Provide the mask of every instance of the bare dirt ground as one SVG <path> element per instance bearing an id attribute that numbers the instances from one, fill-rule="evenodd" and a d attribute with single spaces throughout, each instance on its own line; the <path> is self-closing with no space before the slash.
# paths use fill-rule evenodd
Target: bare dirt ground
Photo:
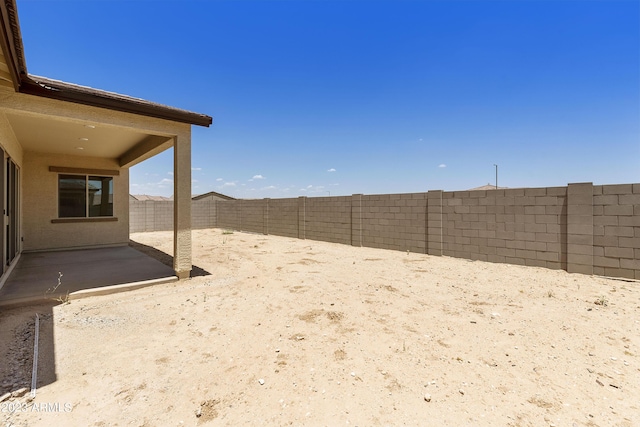
<path id="1" fill-rule="evenodd" d="M 194 264 L 211 275 L 119 294 L 74 300 L 67 304 L 16 309 L 0 313 L 0 394 L 30 385 L 33 313 L 41 312 L 41 378 L 35 401 L 16 396 L 1 403 L 0 424 L 9 426 L 170 426 L 233 425 L 378 426 L 386 425 L 487 426 L 640 426 L 640 283 L 530 268 L 243 233 L 224 234 L 220 229 L 193 231 Z M 172 253 L 170 232 L 135 234 L 133 240 Z"/>

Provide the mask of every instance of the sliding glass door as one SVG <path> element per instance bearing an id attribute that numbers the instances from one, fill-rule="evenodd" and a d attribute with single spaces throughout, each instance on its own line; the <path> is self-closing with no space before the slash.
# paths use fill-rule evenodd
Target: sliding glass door
<path id="1" fill-rule="evenodd" d="M 4 240 L 2 259 L 4 260 L 3 272 L 15 258 L 19 252 L 20 245 L 19 226 L 19 169 L 10 157 L 6 157 L 6 160 L 2 164 L 2 169 L 0 173 L 1 180 L 0 187 L 4 193 L 3 197 L 4 205 L 4 219 L 5 227 L 0 227 L 2 230 L 2 240 Z"/>

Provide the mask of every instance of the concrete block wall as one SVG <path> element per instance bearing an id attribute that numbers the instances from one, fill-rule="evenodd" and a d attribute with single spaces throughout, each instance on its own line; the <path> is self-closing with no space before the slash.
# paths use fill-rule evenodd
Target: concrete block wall
<path id="1" fill-rule="evenodd" d="M 362 204 L 361 208 L 362 214 L 361 224 L 362 232 L 362 246 L 426 253 L 426 193 L 415 193 L 413 194 L 395 194 L 362 196 Z"/>
<path id="2" fill-rule="evenodd" d="M 363 246 L 363 226 L 362 228 L 363 216 L 362 203 L 364 195 L 360 194 L 356 194 L 351 197 L 351 245 L 361 247 Z"/>
<path id="3" fill-rule="evenodd" d="M 130 233 L 137 232 L 144 232 L 146 224 L 146 215 L 144 205 L 141 201 L 135 201 L 129 200 L 130 206 L 129 205 L 130 216 Z"/>
<path id="4" fill-rule="evenodd" d="M 130 232 L 168 231 L 173 229 L 173 202 L 167 201 L 132 201 L 130 203 L 130 222 L 129 226 Z"/>
<path id="5" fill-rule="evenodd" d="M 567 247 L 566 251 L 567 263 L 566 270 L 571 273 L 593 274 L 593 187 L 592 183 L 578 183 L 569 185 L 567 191 Z"/>
<path id="6" fill-rule="evenodd" d="M 216 221 L 217 215 L 216 211 L 217 205 L 213 199 L 204 199 L 192 202 L 192 229 L 204 229 L 216 227 Z"/>
<path id="7" fill-rule="evenodd" d="M 299 199 L 296 198 L 292 199 L 268 199 L 267 218 L 267 234 L 271 234 L 288 237 L 303 238 L 305 236 L 299 236 Z"/>
<path id="8" fill-rule="evenodd" d="M 173 208 L 173 203 L 165 201 L 152 201 L 153 211 L 153 221 L 155 224 L 155 228 L 159 228 L 162 230 L 173 230 L 174 213 Z"/>
<path id="9" fill-rule="evenodd" d="M 237 201 L 233 201 L 226 201 L 216 202 L 217 206 L 216 210 L 217 216 L 215 223 L 217 227 L 228 229 L 241 230 L 241 204 Z"/>
<path id="10" fill-rule="evenodd" d="M 304 223 L 304 231 L 306 239 L 346 244 L 351 245 L 351 196 L 347 197 L 333 197 L 303 198 L 305 206 L 303 219 Z"/>
<path id="11" fill-rule="evenodd" d="M 566 208 L 566 187 L 554 187 L 550 188 L 539 188 L 452 192 L 443 192 L 442 197 L 442 255 L 478 260 L 560 269 L 566 262 L 563 255 L 563 248 L 566 244 L 566 223 L 564 219 Z"/>
<path id="12" fill-rule="evenodd" d="M 130 221 L 129 228 L 131 233 L 138 232 L 163 231 L 169 231 L 173 230 L 173 222 L 174 214 L 172 201 L 156 201 L 148 200 L 142 201 L 134 200 L 130 200 Z M 206 199 L 192 202 L 192 229 L 203 229 L 216 227 L 216 221 L 217 215 L 216 210 L 217 206 L 214 200 Z"/>
<path id="13" fill-rule="evenodd" d="M 267 202 L 263 200 L 241 200 L 240 203 L 242 207 L 241 212 L 241 230 L 257 233 L 265 234 L 266 227 L 265 224 L 266 223 L 265 210 Z"/>
<path id="14" fill-rule="evenodd" d="M 625 184 L 621 185 L 611 185 L 593 186 L 593 246 L 592 250 L 593 274 L 640 279 L 640 184 Z"/>
<path id="15" fill-rule="evenodd" d="M 577 183 L 559 187 L 449 192 L 438 190 L 420 193 L 307 198 L 213 201 L 207 207 L 194 201 L 192 211 L 194 228 L 215 227 L 354 245 L 448 256 L 477 260 L 561 269 L 571 272 L 640 279 L 640 184 L 606 185 L 595 186 L 591 183 Z M 151 231 L 155 229 L 172 229 L 172 215 L 166 215 L 166 202 L 141 202 L 131 201 L 131 231 Z"/>
<path id="16" fill-rule="evenodd" d="M 427 253 L 432 255 L 441 256 L 443 253 L 443 211 L 442 207 L 443 191 L 439 190 L 429 191 L 426 195 L 426 240 L 425 245 Z"/>

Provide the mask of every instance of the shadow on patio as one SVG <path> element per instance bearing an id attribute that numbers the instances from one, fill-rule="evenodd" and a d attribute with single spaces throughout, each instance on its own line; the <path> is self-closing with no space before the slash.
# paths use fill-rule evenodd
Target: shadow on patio
<path id="1" fill-rule="evenodd" d="M 177 281 L 173 268 L 156 258 L 150 253 L 144 253 L 129 246 L 120 247 L 31 253 L 23 253 L 17 264 L 4 285 L 0 290 L 0 307 L 4 307 L 48 300 L 64 299 L 68 296 L 72 299 L 88 295 L 97 295 L 132 289 L 164 282 Z"/>
<path id="2" fill-rule="evenodd" d="M 134 289 L 155 284 L 177 281 L 173 268 L 173 257 L 152 247 L 131 241 L 129 246 L 93 249 L 30 253 L 23 253 L 0 292 L 0 360 L 7 362 L 0 365 L 0 395 L 30 387 L 33 359 L 35 315 L 39 314 L 39 349 L 37 387 L 42 387 L 57 381 L 54 341 L 54 307 L 68 298 L 73 299 L 85 296 L 105 294 Z M 211 274 L 201 268 L 193 266 L 192 277 Z"/>
<path id="3" fill-rule="evenodd" d="M 151 246 L 145 245 L 136 241 L 130 240 L 129 245 L 133 248 L 144 254 L 149 256 L 161 262 L 165 265 L 169 267 L 173 268 L 173 257 L 170 255 Z M 206 276 L 211 275 L 211 273 L 195 265 L 192 265 L 192 269 L 189 277 L 195 277 Z"/>

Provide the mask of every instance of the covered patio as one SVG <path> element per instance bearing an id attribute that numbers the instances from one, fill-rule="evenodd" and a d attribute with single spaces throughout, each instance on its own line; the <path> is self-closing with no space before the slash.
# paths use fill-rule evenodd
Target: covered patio
<path id="1" fill-rule="evenodd" d="M 87 292 L 111 292 L 114 286 L 134 288 L 151 281 L 183 279 L 191 277 L 191 129 L 192 125 L 209 127 L 213 119 L 207 115 L 164 105 L 129 96 L 34 75 L 28 73 L 15 0 L 0 1 L 0 209 L 4 227 L 0 227 L 0 306 L 23 300 L 79 296 Z M 173 254 L 170 266 L 129 247 L 129 168 L 168 149 L 173 149 Z M 59 272 L 62 276 L 58 287 Z"/>
<path id="2" fill-rule="evenodd" d="M 135 289 L 155 284 L 172 282 L 178 280 L 174 270 L 160 261 L 129 246 L 118 246 L 118 247 L 57 251 L 23 253 L 4 285 L 0 290 L 0 307 L 6 307 L 55 300 L 61 301 L 96 295 L 101 295 Z"/>

